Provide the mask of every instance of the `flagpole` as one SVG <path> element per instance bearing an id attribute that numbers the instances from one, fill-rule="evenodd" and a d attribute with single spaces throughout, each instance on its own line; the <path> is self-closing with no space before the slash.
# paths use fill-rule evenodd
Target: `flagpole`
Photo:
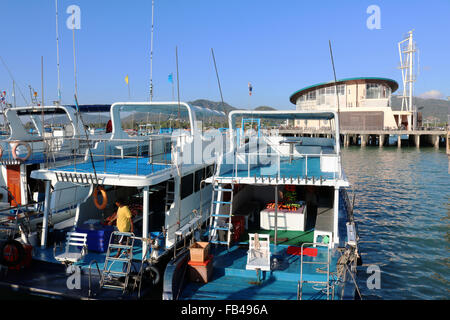
<path id="1" fill-rule="evenodd" d="M 76 61 L 75 44 L 75 10 L 73 10 L 72 15 L 73 13 L 73 18 L 72 22 L 73 26 L 72 31 L 73 29 L 73 49 L 74 67 L 74 76 L 75 92 L 75 96 L 79 97 L 78 96 L 77 89 L 77 77 L 76 73 L 77 69 L 76 68 Z"/>
<path id="2" fill-rule="evenodd" d="M 175 100 L 174 95 L 174 86 L 173 77 L 173 73 L 172 76 L 172 83 L 171 81 L 172 85 L 172 101 L 174 101 Z"/>
<path id="3" fill-rule="evenodd" d="M 57 86 L 58 100 L 58 104 L 62 103 L 61 102 L 61 94 L 60 75 L 60 68 L 59 49 L 59 40 L 58 21 L 58 0 L 55 0 L 56 14 L 56 37 L 57 65 Z"/>
<path id="4" fill-rule="evenodd" d="M 130 87 L 129 82 L 129 76 L 127 75 L 126 74 L 125 81 L 127 85 L 128 91 L 128 100 L 131 101 Z"/>
<path id="5" fill-rule="evenodd" d="M 151 40 L 150 59 L 150 101 L 152 101 L 153 97 L 153 90 L 152 75 L 153 71 L 152 69 L 153 51 L 153 40 L 154 22 L 154 0 L 152 0 L 152 17 L 151 36 Z"/>

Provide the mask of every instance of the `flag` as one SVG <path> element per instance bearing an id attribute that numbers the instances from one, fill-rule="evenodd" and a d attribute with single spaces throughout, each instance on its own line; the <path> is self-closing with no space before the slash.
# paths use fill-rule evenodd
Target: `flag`
<path id="1" fill-rule="evenodd" d="M 125 78 L 125 81 L 128 85 L 129 83 L 129 79 L 128 74 Z"/>
<path id="2" fill-rule="evenodd" d="M 171 83 L 173 83 L 173 73 L 170 73 L 168 76 L 168 81 Z"/>
<path id="3" fill-rule="evenodd" d="M 248 84 L 249 92 L 250 97 L 252 94 L 252 86 L 250 82 Z"/>

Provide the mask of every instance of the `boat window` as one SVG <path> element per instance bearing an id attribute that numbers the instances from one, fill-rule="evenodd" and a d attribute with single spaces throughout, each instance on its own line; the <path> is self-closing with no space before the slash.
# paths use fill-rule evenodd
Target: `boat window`
<path id="1" fill-rule="evenodd" d="M 185 198 L 193 193 L 193 183 L 194 177 L 192 173 L 182 177 L 181 182 L 181 199 L 183 199 Z"/>
<path id="2" fill-rule="evenodd" d="M 211 165 L 205 168 L 205 173 L 204 177 L 206 178 L 211 177 L 214 173 L 214 165 Z"/>
<path id="3" fill-rule="evenodd" d="M 204 178 L 204 169 L 200 169 L 195 172 L 195 176 L 194 191 L 197 192 L 200 190 L 200 184 L 201 182 Z M 203 184 L 202 189 L 204 186 Z"/>

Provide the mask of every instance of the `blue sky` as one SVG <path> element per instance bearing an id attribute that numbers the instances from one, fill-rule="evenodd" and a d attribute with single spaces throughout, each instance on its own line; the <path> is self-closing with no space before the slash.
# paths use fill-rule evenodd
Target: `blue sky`
<path id="1" fill-rule="evenodd" d="M 420 51 L 420 71 L 415 87 L 416 95 L 432 93 L 443 98 L 450 95 L 450 70 L 448 34 L 450 30 L 450 0 L 405 0 L 385 1 L 371 0 L 321 1 L 281 0 L 277 1 L 255 0 L 155 0 L 155 22 L 153 72 L 154 100 L 172 100 L 172 88 L 167 75 L 173 71 L 176 85 L 176 69 L 175 48 L 178 47 L 180 86 L 180 100 L 185 101 L 202 98 L 221 101 L 211 53 L 213 47 L 225 101 L 238 108 L 246 108 L 267 105 L 282 109 L 295 108 L 289 101 L 290 95 L 302 87 L 332 80 L 333 76 L 329 53 L 328 40 L 332 41 L 337 77 L 342 78 L 365 76 L 386 77 L 401 82 L 397 44 L 410 29 L 415 29 L 414 36 Z M 63 103 L 73 103 L 74 85 L 73 75 L 72 32 L 66 27 L 67 7 L 73 4 L 81 8 L 81 29 L 76 31 L 78 93 L 79 103 L 109 103 L 128 100 L 128 90 L 124 78 L 129 75 L 132 101 L 149 100 L 150 61 L 151 0 L 116 1 L 96 0 L 58 0 L 62 93 Z M 41 93 L 41 56 L 44 56 L 44 95 L 47 105 L 57 98 L 57 80 L 54 0 L 2 0 L 0 25 L 1 35 L 0 55 L 9 68 L 25 97 L 29 101 L 29 84 Z M 381 29 L 369 30 L 365 24 L 370 15 L 366 11 L 370 5 L 379 5 L 381 12 Z M 0 90 L 12 91 L 12 81 L 3 64 L 0 64 Z M 253 84 L 253 96 L 248 96 L 248 82 Z M 16 90 L 18 104 L 24 103 L 20 93 Z"/>

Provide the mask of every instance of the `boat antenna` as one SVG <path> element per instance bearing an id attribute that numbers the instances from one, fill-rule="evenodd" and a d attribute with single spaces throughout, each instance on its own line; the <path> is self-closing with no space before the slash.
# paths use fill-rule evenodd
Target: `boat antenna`
<path id="1" fill-rule="evenodd" d="M 75 10 L 73 10 L 72 13 L 73 18 L 72 21 L 72 25 L 73 43 L 73 50 L 74 68 L 74 76 L 75 94 L 75 98 L 78 94 L 77 93 L 77 76 L 76 74 L 77 70 L 76 65 L 76 61 L 75 42 Z"/>
<path id="2" fill-rule="evenodd" d="M 334 62 L 332 50 L 331 42 L 329 39 L 329 44 L 330 54 L 332 65 L 334 76 L 335 87 L 337 98 L 338 116 L 339 116 L 340 109 L 339 98 L 338 90 L 337 85 L 337 80 L 336 75 Z"/>
<path id="3" fill-rule="evenodd" d="M 221 86 L 219 78 L 218 70 L 217 69 L 216 62 L 214 54 L 213 48 L 211 48 L 212 56 L 214 63 L 214 65 L 216 73 L 217 81 L 218 81 L 218 85 L 221 97 L 222 107 L 223 110 L 226 115 L 227 116 L 228 116 L 228 112 L 225 109 L 223 97 L 222 93 Z"/>
<path id="4" fill-rule="evenodd" d="M 339 96 L 335 68 L 333 55 L 331 43 L 331 40 L 329 40 L 329 44 L 330 54 L 332 65 L 334 77 L 335 87 L 337 100 L 337 104 L 338 126 L 340 129 L 340 109 Z M 340 137 L 338 137 L 337 135 L 336 139 L 338 146 L 339 144 Z M 331 127 L 331 124 L 330 125 Z"/>
<path id="5" fill-rule="evenodd" d="M 57 103 L 60 104 L 61 102 L 61 92 L 60 73 L 60 68 L 59 49 L 59 39 L 58 20 L 58 0 L 55 0 L 56 16 L 56 43 L 57 63 L 57 89 L 58 99 Z"/>
<path id="6" fill-rule="evenodd" d="M 152 71 L 153 52 L 153 40 L 154 22 L 154 0 L 152 0 L 152 16 L 151 35 L 151 39 L 150 58 L 150 101 L 152 101 L 153 97 L 153 84 L 152 80 L 153 76 L 152 77 L 153 69 Z"/>
<path id="7" fill-rule="evenodd" d="M 178 109 L 177 121 L 178 123 L 178 128 L 180 128 L 180 98 L 179 81 L 179 75 L 178 64 L 178 60 L 177 45 L 176 48 L 176 62 L 177 80 L 177 91 Z"/>

